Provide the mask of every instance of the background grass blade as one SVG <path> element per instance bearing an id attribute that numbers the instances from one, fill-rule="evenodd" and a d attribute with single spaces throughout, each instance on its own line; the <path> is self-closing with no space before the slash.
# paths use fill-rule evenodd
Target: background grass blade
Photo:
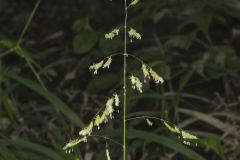
<path id="1" fill-rule="evenodd" d="M 50 102 L 57 110 L 58 111 L 59 111 L 66 117 L 79 127 L 83 127 L 84 125 L 84 124 L 80 118 L 62 101 L 56 96 L 53 94 L 47 91 L 39 85 L 37 83 L 33 82 L 32 81 L 17 75 L 18 74 L 11 74 L 11 78 L 12 78 L 18 82 L 32 90 L 40 95 Z"/>
<path id="2" fill-rule="evenodd" d="M 151 132 L 143 131 L 132 129 L 127 129 L 127 133 L 128 137 L 132 137 L 137 138 L 148 141 L 148 142 L 152 142 L 160 144 L 174 150 L 175 151 L 190 159 L 195 160 L 206 160 L 205 158 L 200 155 L 190 148 L 185 146 L 185 145 L 178 142 L 165 136 L 156 134 L 156 133 Z M 102 135 L 106 135 L 112 137 L 120 137 L 122 132 L 122 129 L 104 129 L 106 130 L 101 130 L 97 132 L 98 134 Z"/>
<path id="3" fill-rule="evenodd" d="M 130 129 L 132 130 L 128 130 L 128 135 L 131 136 L 142 139 L 153 142 L 166 146 L 180 153 L 186 157 L 187 157 L 193 160 L 206 160 L 206 159 L 198 154 L 194 151 L 192 149 L 188 148 L 182 144 L 178 143 L 175 141 L 171 139 L 164 136 L 155 134 L 150 132 L 136 130 Z"/>
<path id="4" fill-rule="evenodd" d="M 23 156 L 27 156 L 26 158 L 30 158 L 31 156 L 31 159 L 34 158 L 37 160 L 43 160 L 44 157 L 44 159 L 53 160 L 63 160 L 65 159 L 54 151 L 49 148 L 45 147 L 41 145 L 26 141 L 22 140 L 14 140 L 2 139 L 1 141 L 0 139 L 0 143 L 6 147 L 12 148 L 10 152 L 8 153 L 11 153 L 9 156 L 8 160 L 15 160 L 14 157 L 14 155 L 10 155 L 13 153 L 21 153 L 15 155 Z M 17 159 L 23 159 L 19 157 L 18 157 Z M 28 154 L 32 155 L 28 157 L 28 155 Z M 5 153 L 6 155 L 6 152 Z"/>
<path id="5" fill-rule="evenodd" d="M 191 116 L 195 117 L 201 120 L 202 121 L 203 121 L 221 130 L 224 132 L 229 130 L 230 128 L 233 132 L 231 133 L 238 133 L 234 131 L 236 131 L 236 128 L 235 127 L 230 125 L 230 124 L 225 123 L 219 120 L 218 119 L 206 114 L 200 112 L 187 109 L 180 108 L 179 111 L 180 112 L 188 115 Z"/>

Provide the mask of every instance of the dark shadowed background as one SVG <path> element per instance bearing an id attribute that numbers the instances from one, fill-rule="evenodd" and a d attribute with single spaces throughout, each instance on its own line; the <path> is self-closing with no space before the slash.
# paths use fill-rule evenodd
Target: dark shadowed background
<path id="1" fill-rule="evenodd" d="M 88 123 L 110 95 L 122 87 L 122 57 L 114 57 L 110 69 L 99 71 L 97 77 L 88 71 L 89 66 L 109 55 L 123 50 L 123 34 L 111 40 L 106 40 L 103 35 L 124 23 L 124 8 L 123 0 L 42 0 L 39 5 L 29 25 L 23 33 L 24 28 L 37 1 L 33 0 L 24 1 L 18 0 L 0 0 L 0 160 L 94 160 L 105 159 L 105 149 L 106 141 L 102 139 L 89 139 L 87 143 L 80 144 L 72 154 L 65 154 L 62 148 L 68 140 L 77 136 L 80 129 Z M 128 52 L 137 56 L 143 60 L 165 79 L 165 84 L 157 85 L 150 81 L 144 86 L 144 93 L 139 94 L 131 89 L 130 82 L 128 86 L 128 117 L 145 115 L 161 117 L 198 136 L 197 147 L 193 141 L 190 146 L 182 143 L 177 136 L 171 133 L 158 121 L 152 120 L 153 126 L 148 126 L 145 119 L 128 122 L 128 160 L 236 160 L 240 159 L 240 73 L 240 0 L 141 0 L 138 4 L 129 10 L 129 25 L 142 34 L 142 40 L 128 41 Z M 115 117 L 109 124 L 102 127 L 100 131 L 93 131 L 97 134 L 104 134 L 121 143 L 122 138 L 121 121 L 121 108 L 120 113 L 116 112 Z M 128 58 L 128 74 L 133 73 L 141 78 L 141 65 L 135 60 Z M 113 160 L 121 159 L 121 147 L 107 141 L 109 146 L 110 154 Z"/>

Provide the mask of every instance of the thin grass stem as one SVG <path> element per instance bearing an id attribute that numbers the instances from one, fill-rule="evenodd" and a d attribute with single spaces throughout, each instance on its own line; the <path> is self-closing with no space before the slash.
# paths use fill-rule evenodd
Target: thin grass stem
<path id="1" fill-rule="evenodd" d="M 95 135 L 90 135 L 90 137 L 102 138 L 103 139 L 108 140 L 116 144 L 121 146 L 122 148 L 123 146 L 124 145 L 118 142 L 117 141 L 105 136 Z"/>
<path id="2" fill-rule="evenodd" d="M 21 33 L 17 42 L 17 46 L 21 46 L 20 45 L 24 36 L 26 32 L 29 27 L 29 25 L 30 25 L 33 18 L 40 4 L 41 0 L 38 0 L 35 5 L 26 23 Z"/>
<path id="3" fill-rule="evenodd" d="M 126 82 L 126 78 L 127 62 L 127 21 L 128 15 L 127 4 L 127 0 L 124 0 L 125 10 L 125 15 L 124 32 L 124 60 L 123 64 L 124 70 L 123 77 L 124 75 L 124 82 L 123 91 L 124 93 L 123 100 L 124 98 L 123 102 L 124 100 L 123 109 L 123 160 L 126 160 L 126 146 L 127 148 L 126 143 L 126 111 L 127 103 L 126 105 L 127 101 L 126 99 L 127 97 Z"/>

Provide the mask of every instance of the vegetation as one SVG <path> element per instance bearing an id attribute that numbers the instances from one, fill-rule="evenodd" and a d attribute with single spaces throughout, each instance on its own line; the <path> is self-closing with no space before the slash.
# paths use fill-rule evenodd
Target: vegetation
<path id="1" fill-rule="evenodd" d="M 0 61 L 0 159 L 6 160 L 29 159 L 41 160 L 46 159 L 58 160 L 65 159 L 120 159 L 127 157 L 126 159 L 191 159 L 195 160 L 214 159 L 240 159 L 239 114 L 240 99 L 239 94 L 239 32 L 238 24 L 239 18 L 240 2 L 236 0 L 188 1 L 184 0 L 160 1 L 156 0 L 146 1 L 126 1 L 125 6 L 132 6 L 128 12 L 129 20 L 124 16 L 124 1 L 70 1 L 60 0 L 57 4 L 50 1 L 46 2 L 38 0 L 37 2 L 3 1 L 0 7 L 4 8 L 0 19 L 1 23 Z M 113 117 L 106 127 L 101 123 Z M 72 152 L 72 146 L 76 147 L 71 154 L 65 154 L 64 149 Z M 92 131 L 94 125 L 102 129 Z M 121 112 L 112 114 L 113 108 Z M 123 56 L 114 56 L 119 54 L 124 49 Z M 165 80 L 164 85 L 155 85 L 161 82 Z M 108 30 L 112 30 L 108 35 L 104 32 Z M 89 65 L 94 74 L 89 73 Z M 125 26 L 121 26 L 125 17 Z M 83 136 L 78 139 L 78 132 Z M 195 135 L 200 138 L 196 141 L 191 141 L 196 139 Z M 131 38 L 128 44 L 127 35 Z M 79 143 L 87 139 L 87 143 Z M 182 128 L 189 130 L 183 132 Z"/>

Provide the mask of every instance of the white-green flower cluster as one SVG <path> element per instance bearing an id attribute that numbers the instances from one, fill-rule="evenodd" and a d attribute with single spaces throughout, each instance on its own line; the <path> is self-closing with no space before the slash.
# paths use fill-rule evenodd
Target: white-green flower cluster
<path id="1" fill-rule="evenodd" d="M 132 88 L 137 90 L 141 93 L 142 93 L 142 89 L 143 85 L 141 81 L 140 82 L 139 78 L 132 75 L 131 74 L 130 78 L 132 86 Z"/>
<path id="2" fill-rule="evenodd" d="M 161 83 L 161 85 L 164 81 L 162 77 L 160 76 L 154 71 L 153 70 L 152 68 L 148 67 L 144 64 L 142 64 L 142 69 L 145 80 L 144 80 L 145 82 L 147 78 L 148 79 L 152 78 L 155 82 L 156 83 Z"/>
<path id="3" fill-rule="evenodd" d="M 176 126 L 174 124 L 174 127 L 171 126 L 165 121 L 163 122 L 166 128 L 170 130 L 169 131 L 173 132 L 174 133 L 178 134 L 182 137 L 183 141 L 184 144 L 189 145 L 190 145 L 190 142 L 187 140 L 196 140 L 199 138 L 197 137 L 196 136 L 189 133 L 185 131 L 180 129 Z"/>
<path id="4" fill-rule="evenodd" d="M 113 30 L 109 33 L 106 33 L 105 36 L 106 39 L 112 39 L 119 34 L 120 29 L 118 28 L 117 28 Z"/>
<path id="5" fill-rule="evenodd" d="M 147 118 L 146 121 L 149 126 L 153 126 L 153 122 L 151 121 Z"/>
<path id="6" fill-rule="evenodd" d="M 97 128 L 100 129 L 100 124 L 105 123 L 109 122 L 108 121 L 108 118 L 112 119 L 113 117 L 114 107 L 119 107 L 120 102 L 119 97 L 117 94 L 115 94 L 110 98 L 108 99 L 105 105 L 105 108 L 101 115 L 98 114 L 95 118 L 94 125 L 95 126 L 99 127 Z"/>
<path id="7" fill-rule="evenodd" d="M 112 58 L 110 57 L 109 56 L 105 63 L 104 62 L 103 60 L 97 63 L 92 65 L 88 68 L 91 70 L 89 71 L 94 70 L 93 74 L 94 72 L 94 75 L 96 75 L 98 70 L 101 68 L 108 68 L 108 70 L 112 62 Z"/>
<path id="8" fill-rule="evenodd" d="M 63 148 L 64 151 L 65 149 L 66 153 L 70 153 L 73 152 L 73 147 L 77 145 L 82 142 L 87 142 L 87 138 L 85 137 L 81 138 L 79 138 L 74 140 L 70 140 Z"/>
<path id="9" fill-rule="evenodd" d="M 142 63 L 142 70 L 144 77 L 144 81 L 145 83 L 147 78 L 148 79 L 152 78 L 155 82 L 156 83 L 162 83 L 164 82 L 163 78 L 159 76 L 156 72 L 152 70 L 153 69 L 149 67 Z M 137 77 L 133 75 L 132 74 L 129 78 L 131 82 L 132 86 L 132 88 L 138 90 L 141 94 L 142 92 L 142 90 L 143 84 L 138 77 Z"/>
<path id="10" fill-rule="evenodd" d="M 90 136 L 91 132 L 92 134 L 93 126 L 93 121 L 91 121 L 90 124 L 79 132 L 79 135 L 81 135 L 85 137 L 88 136 Z"/>
<path id="11" fill-rule="evenodd" d="M 130 38 L 134 38 L 140 40 L 142 39 L 140 38 L 142 38 L 140 33 L 138 33 L 135 29 L 131 28 L 128 32 L 128 34 Z"/>
<path id="12" fill-rule="evenodd" d="M 108 118 L 112 119 L 113 117 L 114 107 L 119 107 L 120 103 L 119 97 L 118 94 L 114 94 L 111 98 L 108 99 L 105 105 L 105 108 L 101 115 L 96 115 L 94 119 L 90 122 L 88 126 L 84 128 L 80 131 L 79 130 L 79 135 L 82 136 L 83 136 L 83 138 L 79 138 L 74 140 L 70 140 L 63 148 L 63 150 L 66 150 L 66 153 L 71 153 L 72 149 L 78 144 L 82 142 L 86 142 L 87 141 L 87 137 L 90 136 L 93 130 L 94 126 L 97 126 L 98 129 L 100 129 L 100 125 L 103 123 L 107 123 L 108 122 Z"/>
<path id="13" fill-rule="evenodd" d="M 139 1 L 140 0 L 132 0 L 132 3 L 131 1 L 130 6 L 136 5 Z"/>
<path id="14" fill-rule="evenodd" d="M 112 62 L 112 58 L 110 56 L 105 63 L 104 62 L 103 68 L 108 68 L 109 70 L 110 65 Z"/>

